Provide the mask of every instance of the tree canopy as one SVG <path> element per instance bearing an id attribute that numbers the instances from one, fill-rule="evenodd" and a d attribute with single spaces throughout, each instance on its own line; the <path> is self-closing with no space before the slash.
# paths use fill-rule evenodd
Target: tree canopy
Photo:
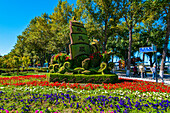
<path id="1" fill-rule="evenodd" d="M 65 52 L 69 54 L 68 44 L 70 44 L 69 33 L 69 22 L 73 16 L 79 21 L 83 22 L 87 30 L 87 33 L 89 40 L 97 39 L 100 44 L 100 51 L 104 52 L 107 51 L 112 51 L 115 56 L 125 60 L 129 71 L 131 63 L 131 58 L 139 49 L 141 47 L 151 46 L 151 44 L 155 44 L 162 55 L 162 62 L 164 62 L 167 55 L 169 58 L 168 50 L 167 46 L 169 41 L 170 25 L 170 16 L 169 9 L 170 3 L 166 0 L 140 0 L 136 1 L 130 0 L 77 0 L 76 6 L 71 5 L 66 1 L 59 0 L 59 1 L 52 14 L 43 13 L 42 15 L 38 15 L 32 19 L 27 27 L 17 38 L 17 42 L 14 47 L 14 49 L 8 54 L 26 58 L 28 56 L 32 65 L 35 61 L 39 61 L 41 65 L 46 62 L 50 63 L 50 58 L 55 54 L 61 52 Z M 152 53 L 147 53 L 151 60 L 153 55 Z M 6 66 L 10 66 L 7 63 Z M 153 62 L 150 63 L 153 64 Z"/>

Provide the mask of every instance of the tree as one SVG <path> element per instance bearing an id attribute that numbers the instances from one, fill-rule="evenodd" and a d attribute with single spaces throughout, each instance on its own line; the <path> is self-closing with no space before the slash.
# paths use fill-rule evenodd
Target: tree
<path id="1" fill-rule="evenodd" d="M 88 0 L 90 1 L 84 0 L 78 0 L 77 3 L 78 6 L 82 8 L 84 13 L 83 14 L 83 18 L 85 19 L 86 23 L 85 28 L 86 26 L 87 30 L 87 31 L 91 31 L 94 36 L 96 35 L 94 34 L 100 34 L 100 36 L 98 36 L 98 40 L 99 40 L 102 46 L 102 51 L 104 52 L 106 50 L 106 46 L 108 41 L 108 38 L 113 34 L 113 30 L 114 26 L 116 26 L 119 20 L 119 15 L 116 14 L 118 11 L 117 7 L 116 9 L 117 3 L 112 0 Z M 89 29 L 94 29 L 92 30 L 88 30 Z M 89 37 L 92 38 L 94 37 Z"/>
<path id="2" fill-rule="evenodd" d="M 143 15 L 143 5 L 142 0 L 137 1 L 129 0 L 120 0 L 122 1 L 117 1 L 118 3 L 118 9 L 121 10 L 120 16 L 121 14 L 124 19 L 129 30 L 129 39 L 128 54 L 128 62 L 126 74 L 128 77 L 130 73 L 131 62 L 131 58 L 132 42 L 132 33 L 133 29 L 136 24 L 141 22 L 143 18 L 142 19 Z"/>
<path id="3" fill-rule="evenodd" d="M 30 59 L 29 56 L 23 56 L 22 59 L 22 63 L 23 67 L 26 67 L 27 71 L 28 74 L 28 68 L 30 63 Z"/>
<path id="4" fill-rule="evenodd" d="M 3 61 L 3 57 L 0 57 L 0 68 L 2 68 Z"/>
<path id="5" fill-rule="evenodd" d="M 19 74 L 19 70 L 21 65 L 22 65 L 22 61 L 20 57 L 16 56 L 13 56 L 13 61 L 12 59 L 13 64 L 15 64 L 16 69 L 17 67 L 17 76 Z"/>
<path id="6" fill-rule="evenodd" d="M 147 19 L 153 18 L 154 21 L 157 21 L 157 25 L 159 23 L 160 26 L 162 24 L 163 25 L 163 29 L 166 31 L 165 34 L 166 35 L 165 38 L 163 36 L 164 41 L 163 48 L 164 48 L 162 52 L 162 58 L 160 70 L 160 76 L 163 77 L 164 70 L 165 60 L 167 52 L 167 48 L 169 40 L 170 28 L 170 2 L 167 0 L 148 0 L 150 1 L 146 1 L 146 13 L 148 13 L 148 15 L 152 15 L 153 16 L 148 16 L 149 18 Z"/>
<path id="7" fill-rule="evenodd" d="M 57 7 L 54 8 L 54 11 L 50 17 L 51 20 L 50 21 L 51 30 L 55 37 L 54 39 L 56 43 L 55 49 L 56 47 L 57 53 L 58 53 L 62 51 L 62 52 L 64 51 L 68 53 L 66 54 L 69 54 L 69 50 L 68 46 L 70 42 L 69 37 L 69 33 L 70 31 L 69 26 L 69 22 L 72 18 L 73 14 L 72 8 L 73 10 L 73 5 L 70 5 L 66 2 L 68 1 L 62 1 L 60 0 L 58 3 Z M 78 12 L 75 13 L 78 14 Z M 77 9 L 76 11 L 78 11 Z"/>
<path id="8" fill-rule="evenodd" d="M 113 34 L 114 36 L 109 37 L 109 43 L 107 44 L 107 48 L 110 48 L 108 47 L 112 48 L 113 51 L 115 55 L 122 59 L 123 60 L 125 60 L 125 64 L 127 63 L 126 61 L 128 57 L 127 55 L 128 47 L 128 42 L 129 44 L 128 37 L 128 29 L 125 22 L 121 22 L 123 23 L 118 24 L 115 29 L 116 29 L 114 34 Z M 112 38 L 115 37 L 114 39 Z"/>
<path id="9" fill-rule="evenodd" d="M 161 13 L 161 15 L 160 19 L 161 17 L 166 25 L 166 34 L 164 43 L 164 47 L 162 55 L 162 58 L 160 70 L 160 75 L 163 79 L 164 70 L 165 60 L 167 52 L 167 47 L 169 42 L 170 30 L 170 2 L 167 0 L 159 0 L 161 1 L 156 1 L 155 4 L 159 9 L 158 10 L 160 9 Z"/>
<path id="10" fill-rule="evenodd" d="M 11 69 L 9 68 L 11 68 L 11 64 L 10 57 L 9 55 L 5 55 L 3 59 L 3 68 Z M 9 71 L 7 70 L 5 71 L 9 73 Z"/>

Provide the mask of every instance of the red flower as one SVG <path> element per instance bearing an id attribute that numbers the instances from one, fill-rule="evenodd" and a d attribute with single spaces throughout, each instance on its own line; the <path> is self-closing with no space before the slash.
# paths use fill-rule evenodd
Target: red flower
<path id="1" fill-rule="evenodd" d="M 58 55 L 54 57 L 56 58 L 57 60 L 59 56 L 60 55 Z"/>
<path id="2" fill-rule="evenodd" d="M 91 61 L 94 57 L 95 56 L 90 56 Z"/>
<path id="3" fill-rule="evenodd" d="M 66 61 L 71 57 L 66 57 L 65 60 Z"/>

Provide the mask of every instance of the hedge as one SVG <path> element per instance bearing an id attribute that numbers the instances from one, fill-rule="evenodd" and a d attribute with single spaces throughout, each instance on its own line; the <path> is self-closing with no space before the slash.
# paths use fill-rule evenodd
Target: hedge
<path id="1" fill-rule="evenodd" d="M 28 71 L 32 71 L 43 72 L 47 72 L 48 68 L 44 67 L 38 68 L 29 67 L 28 70 Z M 9 73 L 10 69 L 0 68 L 0 73 L 6 73 L 7 70 Z M 22 72 L 27 72 L 27 69 L 25 67 L 23 71 L 23 68 L 20 68 L 19 70 L 20 72 L 24 71 Z M 14 72 L 12 71 L 16 72 L 17 70 L 15 67 L 14 70 L 11 68 L 11 72 Z"/>
<path id="2" fill-rule="evenodd" d="M 47 73 L 47 81 L 51 82 L 55 82 L 57 81 L 61 83 L 61 82 L 72 83 L 94 83 L 98 84 L 105 83 L 114 83 L 118 82 L 118 75 L 114 74 L 103 74 L 105 75 L 99 74 L 88 75 L 82 74 L 73 74 L 69 75 L 67 74 L 51 73 Z"/>

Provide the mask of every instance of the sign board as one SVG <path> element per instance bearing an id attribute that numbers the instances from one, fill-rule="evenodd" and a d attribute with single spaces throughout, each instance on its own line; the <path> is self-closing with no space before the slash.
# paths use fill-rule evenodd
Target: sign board
<path id="1" fill-rule="evenodd" d="M 152 43 L 152 47 L 143 47 L 139 48 L 139 52 L 156 52 L 157 51 L 156 46 L 155 47 Z"/>
<path id="2" fill-rule="evenodd" d="M 143 47 L 138 49 L 140 50 L 138 51 L 143 52 L 153 52 L 153 51 L 152 47 Z"/>

